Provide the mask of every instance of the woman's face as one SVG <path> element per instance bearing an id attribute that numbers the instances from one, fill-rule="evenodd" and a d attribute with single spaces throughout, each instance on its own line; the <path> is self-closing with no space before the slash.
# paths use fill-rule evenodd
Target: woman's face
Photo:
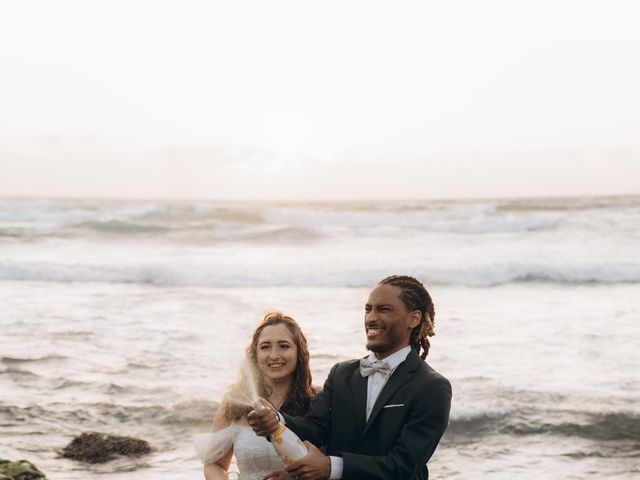
<path id="1" fill-rule="evenodd" d="M 266 378 L 272 382 L 279 382 L 291 378 L 295 372 L 297 360 L 297 348 L 292 335 L 287 327 L 283 323 L 264 327 L 258 339 L 256 355 L 259 369 Z"/>

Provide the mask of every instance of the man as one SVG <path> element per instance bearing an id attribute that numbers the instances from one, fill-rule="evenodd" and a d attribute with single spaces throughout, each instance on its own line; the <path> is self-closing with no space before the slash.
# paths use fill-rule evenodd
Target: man
<path id="1" fill-rule="evenodd" d="M 285 468 L 290 475 L 303 480 L 331 479 L 358 480 L 372 479 L 389 480 L 428 479 L 427 464 L 447 426 L 451 399 L 451 384 L 423 361 L 429 350 L 428 337 L 434 335 L 434 308 L 429 293 L 417 279 L 406 276 L 392 276 L 384 279 L 371 291 L 365 309 L 366 348 L 372 352 L 367 358 L 339 363 L 332 368 L 322 390 L 311 403 L 309 412 L 303 417 L 281 416 L 287 426 L 305 440 L 310 454 Z M 279 419 L 274 409 L 264 408 L 250 413 L 248 419 L 256 434 L 264 436 L 273 431 Z M 325 445 L 328 456 L 319 451 L 314 445 Z"/>

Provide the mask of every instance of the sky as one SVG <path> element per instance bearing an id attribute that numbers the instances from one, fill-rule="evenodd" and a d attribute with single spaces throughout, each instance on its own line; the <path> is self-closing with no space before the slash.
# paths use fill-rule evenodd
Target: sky
<path id="1" fill-rule="evenodd" d="M 640 194 L 640 28 L 640 3 L 633 1 L 361 1 L 108 1 L 40 1 L 0 2 L 0 196 L 253 199 L 328 199 L 443 198 Z"/>

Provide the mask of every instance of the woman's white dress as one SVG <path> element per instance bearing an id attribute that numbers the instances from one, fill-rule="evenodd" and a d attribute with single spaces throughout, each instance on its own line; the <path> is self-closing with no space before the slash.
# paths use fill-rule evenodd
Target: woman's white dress
<path id="1" fill-rule="evenodd" d="M 194 439 L 196 450 L 204 465 L 218 460 L 232 448 L 236 458 L 241 480 L 259 480 L 269 472 L 284 469 L 284 465 L 271 444 L 265 438 L 257 436 L 249 426 L 233 424 L 224 429 L 213 433 L 195 435 Z"/>

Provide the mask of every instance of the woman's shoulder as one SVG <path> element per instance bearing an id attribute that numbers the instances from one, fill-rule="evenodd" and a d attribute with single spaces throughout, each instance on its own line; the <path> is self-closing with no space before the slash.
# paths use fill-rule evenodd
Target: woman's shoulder
<path id="1" fill-rule="evenodd" d="M 203 464 L 213 463 L 218 461 L 232 449 L 237 435 L 242 427 L 232 423 L 223 428 L 216 428 L 215 421 L 213 432 L 197 434 L 193 436 L 195 448 L 202 461 Z"/>
<path id="2" fill-rule="evenodd" d="M 232 422 L 236 423 L 241 422 L 245 419 L 247 414 L 253 409 L 253 407 L 242 402 L 236 401 L 236 396 L 232 393 L 227 392 L 223 397 L 216 413 L 216 418 L 223 417 L 228 424 Z"/>
<path id="3" fill-rule="evenodd" d="M 226 429 L 230 427 L 235 424 L 233 416 L 234 410 L 234 404 L 225 397 L 223 397 L 215 413 L 213 423 L 213 432 L 218 431 Z"/>

